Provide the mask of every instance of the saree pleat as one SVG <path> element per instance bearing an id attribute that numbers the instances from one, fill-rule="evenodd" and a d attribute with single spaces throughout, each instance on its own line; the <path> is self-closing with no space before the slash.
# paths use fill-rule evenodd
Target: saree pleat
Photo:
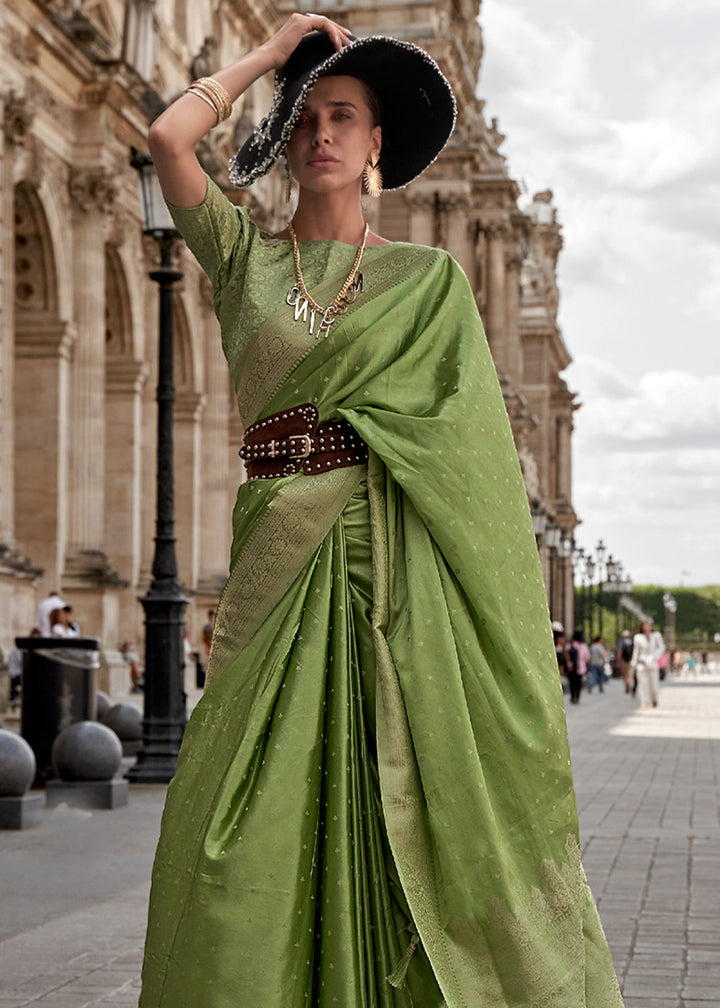
<path id="1" fill-rule="evenodd" d="M 183 771 L 171 784 L 154 874 L 153 902 L 164 907 L 166 928 L 156 928 L 147 946 L 142 1005 L 202 1008 L 288 1008 L 295 1005 L 360 1005 L 381 1008 L 437 1008 L 443 1001 L 422 953 L 411 966 L 408 989 L 396 990 L 385 981 L 409 940 L 401 892 L 389 881 L 394 874 L 383 830 L 379 787 L 374 761 L 368 750 L 367 696 L 372 694 L 373 663 L 365 662 L 361 679 L 358 637 L 369 639 L 368 588 L 372 583 L 366 489 L 362 484 L 308 566 L 238 658 L 247 678 L 257 668 L 254 704 L 245 726 L 235 716 L 238 678 L 228 674 L 213 680 L 188 727 L 181 756 Z M 203 1000 L 198 1003 L 196 978 L 202 977 Z M 182 864 L 190 879 L 177 879 Z M 358 633 L 356 618 L 365 623 Z"/>

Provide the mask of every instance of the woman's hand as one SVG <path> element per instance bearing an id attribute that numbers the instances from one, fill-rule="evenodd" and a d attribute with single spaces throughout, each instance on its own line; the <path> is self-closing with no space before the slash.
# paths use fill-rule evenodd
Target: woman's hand
<path id="1" fill-rule="evenodd" d="M 339 50 L 350 41 L 351 34 L 349 30 L 337 24 L 325 16 L 314 14 L 293 13 L 288 20 L 275 35 L 260 47 L 265 50 L 271 61 L 271 65 L 275 68 L 279 68 L 285 64 L 303 37 L 313 31 L 322 31 L 328 35 L 336 50 Z"/>
<path id="2" fill-rule="evenodd" d="M 199 140 L 215 125 L 216 117 L 207 103 L 190 92 L 179 97 L 153 124 L 149 132 L 149 145 L 164 195 L 169 202 L 179 207 L 194 207 L 202 202 L 206 192 L 206 177 L 194 153 Z M 324 31 L 338 51 L 351 40 L 349 31 L 322 15 L 294 13 L 272 38 L 228 67 L 214 74 L 214 78 L 226 89 L 231 101 L 235 101 L 252 83 L 269 71 L 284 65 L 303 37 L 313 31 Z"/>

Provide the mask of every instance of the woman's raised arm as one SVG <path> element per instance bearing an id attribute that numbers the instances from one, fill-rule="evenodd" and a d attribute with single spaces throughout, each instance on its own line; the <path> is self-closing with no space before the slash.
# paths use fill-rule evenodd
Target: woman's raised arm
<path id="1" fill-rule="evenodd" d="M 150 127 L 148 138 L 149 147 L 165 197 L 172 204 L 182 207 L 191 207 L 201 204 L 206 194 L 205 176 L 195 154 L 195 148 L 204 135 L 216 124 L 216 116 L 208 103 L 198 95 L 190 91 L 180 96 Z M 350 32 L 324 16 L 294 13 L 272 38 L 228 67 L 212 76 L 225 89 L 232 103 L 258 79 L 270 70 L 283 66 L 304 35 L 316 30 L 327 32 L 337 50 L 349 41 Z"/>

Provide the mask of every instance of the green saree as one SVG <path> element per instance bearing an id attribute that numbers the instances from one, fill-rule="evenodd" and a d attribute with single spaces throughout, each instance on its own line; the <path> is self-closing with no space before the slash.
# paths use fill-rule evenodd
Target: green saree
<path id="1" fill-rule="evenodd" d="M 212 281 L 224 347 L 245 424 L 306 401 L 318 405 L 321 421 L 344 416 L 370 446 L 369 466 L 244 483 L 237 494 L 230 575 L 218 608 L 207 689 L 187 726 L 177 774 L 169 789 L 153 879 L 140 1008 L 618 1008 L 622 1003 L 605 939 L 582 868 L 562 696 L 527 500 L 504 405 L 471 290 L 460 268 L 442 251 L 403 244 L 371 247 L 362 261 L 364 291 L 325 339 L 315 341 L 284 301 L 294 275 L 289 243 L 266 237 L 211 184 L 200 208 L 173 211 L 179 228 Z M 346 274 L 355 250 L 338 242 L 308 242 L 301 249 L 305 278 L 319 303 L 330 302 Z"/>

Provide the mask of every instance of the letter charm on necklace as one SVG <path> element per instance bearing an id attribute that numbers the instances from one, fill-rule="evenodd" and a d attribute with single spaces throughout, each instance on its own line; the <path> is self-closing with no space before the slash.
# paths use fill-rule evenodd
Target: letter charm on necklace
<path id="1" fill-rule="evenodd" d="M 347 312 L 348 306 L 356 300 L 358 292 L 363 292 L 364 288 L 363 275 L 358 270 L 366 245 L 370 224 L 365 225 L 364 235 L 351 270 L 343 286 L 334 300 L 326 309 L 320 306 L 307 291 L 301 269 L 298 243 L 292 223 L 288 225 L 293 244 L 293 254 L 297 283 L 290 287 L 285 301 L 294 311 L 294 322 L 301 320 L 309 325 L 309 334 L 317 339 L 326 338 L 333 323 L 338 315 L 343 315 Z M 320 321 L 315 334 L 315 322 Z"/>

